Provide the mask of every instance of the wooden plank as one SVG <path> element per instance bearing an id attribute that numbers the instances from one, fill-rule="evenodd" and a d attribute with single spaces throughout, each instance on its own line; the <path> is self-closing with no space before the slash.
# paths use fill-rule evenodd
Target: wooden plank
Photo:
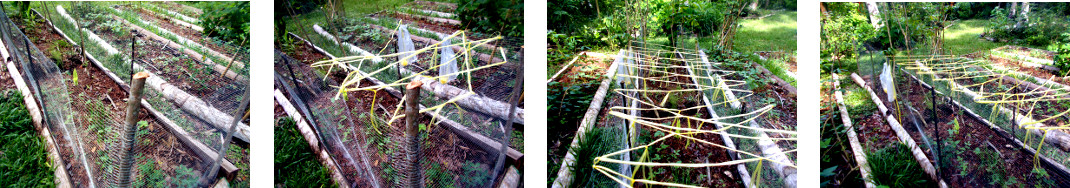
<path id="1" fill-rule="evenodd" d="M 871 175 L 872 171 L 867 161 L 865 151 L 864 149 L 858 140 L 858 136 L 853 127 L 851 119 L 846 106 L 843 101 L 843 93 L 840 89 L 839 78 L 837 74 L 833 73 L 834 98 L 838 106 L 841 118 L 847 131 L 847 134 L 852 152 L 858 165 L 866 187 L 869 188 L 875 188 L 876 186 Z"/>
<path id="2" fill-rule="evenodd" d="M 870 88 L 868 86 L 864 80 L 855 73 L 852 73 L 851 78 L 859 85 L 866 89 L 874 103 L 876 103 L 880 114 L 884 114 L 886 120 L 895 132 L 900 141 L 908 146 L 911 150 L 914 157 L 918 162 L 926 173 L 934 180 L 939 181 L 938 185 L 942 188 L 948 187 L 944 180 L 937 176 L 935 168 L 925 154 L 917 145 L 915 141 L 911 138 L 909 134 L 896 119 L 880 99 L 878 95 Z"/>

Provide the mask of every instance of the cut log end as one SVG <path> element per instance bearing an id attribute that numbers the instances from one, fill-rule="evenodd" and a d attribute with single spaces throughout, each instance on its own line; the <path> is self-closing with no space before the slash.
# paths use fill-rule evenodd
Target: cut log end
<path id="1" fill-rule="evenodd" d="M 150 74 L 146 72 L 139 72 L 137 73 L 133 76 L 135 80 L 136 79 L 142 79 L 150 77 Z"/>
<path id="2" fill-rule="evenodd" d="M 410 83 L 406 85 L 406 88 L 412 90 L 410 89 L 415 89 L 421 87 L 423 84 L 424 83 L 417 79 L 413 79 Z"/>

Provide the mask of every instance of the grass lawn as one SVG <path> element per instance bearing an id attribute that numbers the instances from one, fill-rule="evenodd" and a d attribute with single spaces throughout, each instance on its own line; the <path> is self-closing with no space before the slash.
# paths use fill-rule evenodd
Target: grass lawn
<path id="1" fill-rule="evenodd" d="M 985 27 L 989 20 L 977 19 L 972 20 L 962 20 L 957 22 L 953 25 L 945 30 L 944 44 L 946 49 L 950 50 L 952 54 L 959 55 L 971 53 L 979 51 L 992 49 L 1009 44 L 1010 43 L 999 43 L 986 40 L 979 36 L 985 31 Z M 1043 49 L 1045 47 L 1041 47 L 1026 45 L 1021 45 L 1022 46 Z"/>
<path id="2" fill-rule="evenodd" d="M 337 185 L 330 179 L 330 175 L 327 169 L 315 158 L 316 154 L 312 152 L 310 147 L 298 131 L 294 121 L 288 117 L 280 119 L 276 122 L 274 139 L 275 145 L 275 156 L 274 160 L 275 176 L 275 184 L 282 187 L 292 186 L 295 187 L 336 187 Z"/>
<path id="3" fill-rule="evenodd" d="M 7 187 L 54 187 L 54 175 L 52 165 L 48 160 L 45 140 L 40 137 L 32 124 L 30 115 L 23 102 L 22 97 L 19 93 L 13 90 L 0 91 L 0 185 Z"/>
<path id="4" fill-rule="evenodd" d="M 745 19 L 740 22 L 742 26 L 737 32 L 734 43 L 734 50 L 746 54 L 750 54 L 756 51 L 779 51 L 794 52 L 797 48 L 797 11 L 776 11 L 773 15 L 760 19 Z"/>

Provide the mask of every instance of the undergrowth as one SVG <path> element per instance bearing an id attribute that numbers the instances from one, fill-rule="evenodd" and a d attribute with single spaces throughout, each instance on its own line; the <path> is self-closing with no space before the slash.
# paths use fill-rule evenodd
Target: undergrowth
<path id="1" fill-rule="evenodd" d="M 337 185 L 330 181 L 328 170 L 315 159 L 316 154 L 313 153 L 310 147 L 297 130 L 295 122 L 289 117 L 279 119 L 276 123 L 274 139 L 275 145 L 275 156 L 274 160 L 275 178 L 276 185 L 280 187 L 336 187 Z"/>
<path id="2" fill-rule="evenodd" d="M 0 92 L 0 144 L 0 180 L 0 184 L 9 187 L 54 187 L 54 176 L 52 165 L 48 160 L 46 149 L 46 143 L 37 133 L 33 125 L 28 111 L 23 104 L 22 95 L 12 90 Z"/>

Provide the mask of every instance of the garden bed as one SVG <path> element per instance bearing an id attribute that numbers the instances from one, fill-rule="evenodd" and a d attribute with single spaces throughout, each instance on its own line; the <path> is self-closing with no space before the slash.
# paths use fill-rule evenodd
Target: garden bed
<path id="1" fill-rule="evenodd" d="M 98 183 L 104 183 L 104 177 L 107 173 L 104 166 L 112 163 L 115 159 L 108 156 L 115 138 L 107 134 L 121 129 L 112 125 L 100 123 L 123 121 L 119 118 L 125 115 L 127 93 L 117 84 L 110 80 L 102 70 L 81 61 L 81 56 L 76 53 L 77 49 L 66 43 L 62 37 L 44 23 L 41 17 L 35 24 L 19 23 L 20 27 L 34 43 L 38 49 L 49 49 L 61 70 L 65 72 L 64 77 L 68 80 L 75 80 L 73 72 L 78 72 L 78 83 L 70 82 L 65 83 L 69 89 L 69 95 L 72 100 L 71 111 L 78 113 L 75 123 L 90 126 L 80 131 L 84 143 L 83 148 L 89 157 L 90 164 L 84 164 L 69 147 L 61 147 L 60 152 L 63 159 L 71 168 L 72 181 L 77 185 L 88 185 L 91 177 Z M 141 108 L 138 119 L 146 123 L 142 128 L 143 132 L 138 133 L 140 140 L 133 150 L 141 154 L 136 163 L 138 168 L 134 170 L 136 183 L 159 183 L 177 185 L 183 183 L 179 179 L 192 177 L 195 183 L 197 175 L 193 169 L 202 169 L 207 165 L 187 147 L 180 142 L 150 116 L 147 110 Z M 150 179 L 154 177 L 175 177 L 174 181 L 167 182 L 163 179 Z M 92 177 L 82 166 L 88 166 L 91 170 Z M 66 145 L 65 140 L 59 139 L 59 145 Z M 140 171 L 153 170 L 149 172 Z"/>

